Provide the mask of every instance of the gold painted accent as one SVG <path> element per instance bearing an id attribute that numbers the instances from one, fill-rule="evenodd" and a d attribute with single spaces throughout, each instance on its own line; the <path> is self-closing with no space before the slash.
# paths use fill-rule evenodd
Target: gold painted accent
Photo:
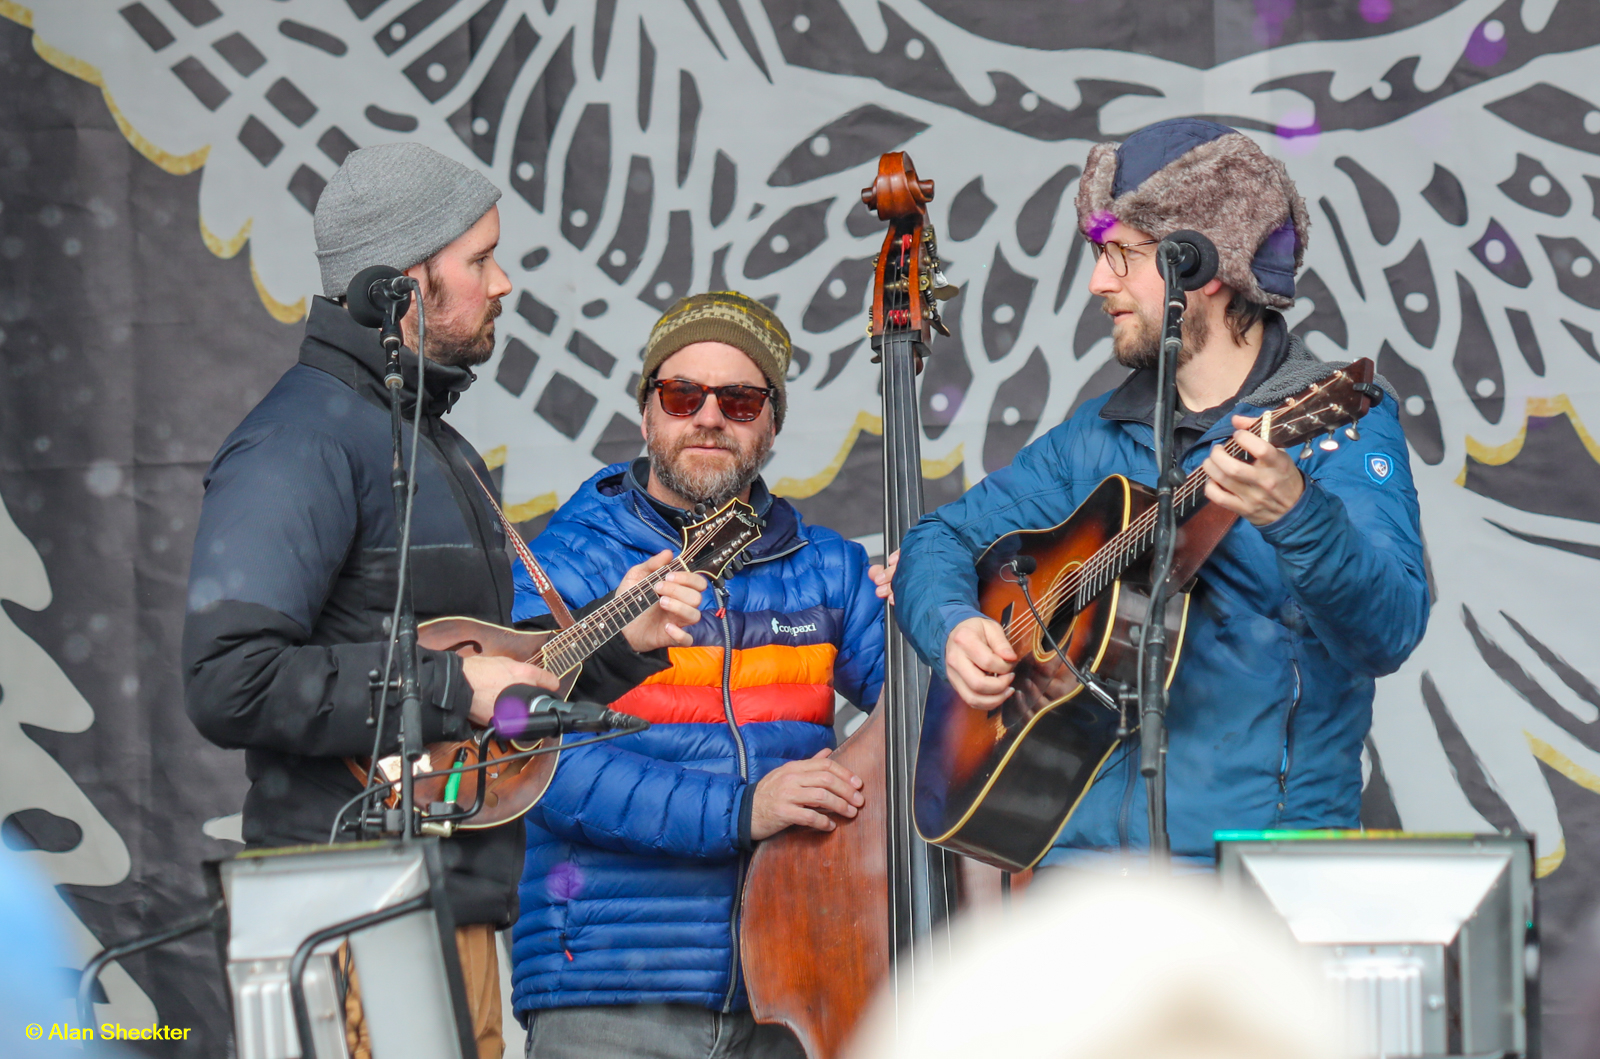
<path id="1" fill-rule="evenodd" d="M 551 492 L 534 497 L 522 503 L 505 506 L 504 510 L 509 520 L 515 523 L 528 521 L 555 509 L 559 502 L 557 493 Z"/>
<path id="2" fill-rule="evenodd" d="M 845 440 L 832 461 L 817 474 L 804 479 L 782 478 L 769 488 L 774 495 L 794 499 L 804 499 L 815 495 L 830 485 L 836 477 L 863 431 L 881 437 L 883 430 L 882 417 L 861 410 L 852 425 Z M 942 478 L 960 466 L 964 460 L 964 447 L 958 444 L 953 451 L 944 457 L 921 459 L 921 471 L 924 479 Z"/>
<path id="3" fill-rule="evenodd" d="M 508 449 L 506 445 L 502 445 L 481 454 L 482 459 L 487 469 L 492 471 L 504 465 L 506 461 Z"/>
<path id="4" fill-rule="evenodd" d="M 1589 433 L 1568 396 L 1563 393 L 1550 397 L 1531 397 L 1527 399 L 1523 424 L 1516 436 L 1499 445 L 1486 445 L 1469 436 L 1465 440 L 1466 453 L 1470 460 L 1490 466 L 1501 466 L 1514 460 L 1520 453 L 1526 441 L 1528 417 L 1551 418 L 1560 415 L 1566 416 L 1592 459 L 1600 464 L 1600 443 Z M 1456 479 L 1456 485 L 1465 485 L 1468 464 L 1464 461 L 1463 467 Z"/>
<path id="5" fill-rule="evenodd" d="M 35 51 L 44 61 L 68 74 L 100 88 L 110 113 L 125 138 L 145 157 L 164 170 L 174 175 L 185 175 L 202 167 L 208 158 L 210 146 L 208 145 L 186 155 L 175 155 L 160 148 L 136 130 L 122 112 L 106 87 L 102 73 L 95 67 L 49 44 L 35 34 L 32 42 Z M 10 15 L 0 6 L 0 14 Z M 31 19 L 24 24 L 31 26 Z"/>
<path id="6" fill-rule="evenodd" d="M 257 271 L 252 257 L 250 265 L 251 277 L 259 298 L 272 316 L 281 323 L 292 324 L 302 320 L 307 315 L 307 300 L 304 296 L 294 303 L 283 303 L 276 300 L 267 290 Z"/>
<path id="7" fill-rule="evenodd" d="M 875 435 L 881 435 L 883 431 L 882 418 L 861 410 L 857 416 L 849 431 L 845 440 L 832 461 L 818 474 L 805 479 L 783 478 L 770 487 L 774 495 L 797 499 L 809 498 L 826 488 L 839 473 L 862 431 L 866 431 Z"/>
<path id="8" fill-rule="evenodd" d="M 248 240 L 253 224 L 253 218 L 249 219 L 233 237 L 225 239 L 210 230 L 202 217 L 199 221 L 202 238 L 208 250 L 221 259 L 231 259 L 240 251 Z"/>
<path id="9" fill-rule="evenodd" d="M 33 16 L 31 10 L 9 0 L 0 0 L 0 17 L 6 18 L 31 29 L 33 25 Z"/>
<path id="10" fill-rule="evenodd" d="M 1537 858 L 1535 864 L 1537 878 L 1544 878 L 1554 873 L 1563 863 L 1566 851 L 1564 837 L 1552 852 L 1542 857 Z"/>
<path id="11" fill-rule="evenodd" d="M 1600 776 L 1579 765 L 1553 746 L 1525 730 L 1524 734 L 1535 757 L 1579 785 L 1596 793 L 1600 793 Z"/>

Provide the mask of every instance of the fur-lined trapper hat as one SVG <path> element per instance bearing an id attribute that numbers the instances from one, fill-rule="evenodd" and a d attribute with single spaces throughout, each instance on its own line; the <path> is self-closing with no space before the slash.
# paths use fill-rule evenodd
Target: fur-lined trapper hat
<path id="1" fill-rule="evenodd" d="M 1159 239 L 1184 228 L 1198 231 L 1215 241 L 1220 262 L 1217 278 L 1252 301 L 1283 310 L 1294 305 L 1294 276 L 1302 263 L 1309 230 L 1308 210 L 1282 162 L 1267 156 L 1253 140 L 1229 127 L 1201 119 L 1181 118 L 1156 123 L 1132 133 L 1122 144 L 1102 143 L 1090 149 L 1076 199 L 1080 232 L 1098 240 L 1117 220 Z"/>

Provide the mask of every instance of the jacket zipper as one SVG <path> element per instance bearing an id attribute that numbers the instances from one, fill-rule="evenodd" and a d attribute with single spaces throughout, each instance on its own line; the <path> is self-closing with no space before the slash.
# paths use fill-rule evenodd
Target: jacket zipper
<path id="1" fill-rule="evenodd" d="M 732 638 L 727 611 L 729 596 L 722 584 L 714 583 L 713 588 L 718 605 L 718 615 L 721 625 L 724 650 L 722 693 L 725 720 L 734 739 L 738 769 L 741 780 L 748 784 L 749 776 L 747 749 L 737 722 L 731 699 Z M 722 1007 L 722 1013 L 731 1013 L 737 988 L 740 958 L 739 937 L 740 911 L 749 855 L 741 851 L 739 858 L 736 885 L 730 909 L 730 939 L 729 980 Z"/>
<path id="2" fill-rule="evenodd" d="M 1301 679 L 1297 659 L 1291 657 L 1291 664 L 1294 675 L 1294 694 L 1285 721 L 1284 744 L 1279 776 L 1280 797 L 1286 795 L 1288 777 L 1293 761 L 1293 723 L 1302 695 Z M 1280 801 L 1279 806 L 1280 817 L 1285 804 Z"/>

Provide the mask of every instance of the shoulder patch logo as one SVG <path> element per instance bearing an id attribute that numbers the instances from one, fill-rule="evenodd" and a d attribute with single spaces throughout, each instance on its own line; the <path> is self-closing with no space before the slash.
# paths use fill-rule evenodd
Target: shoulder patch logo
<path id="1" fill-rule="evenodd" d="M 1369 476 L 1375 483 L 1382 484 L 1387 482 L 1392 475 L 1394 465 L 1391 457 L 1383 453 L 1375 452 L 1368 454 L 1366 461 L 1366 469 Z"/>

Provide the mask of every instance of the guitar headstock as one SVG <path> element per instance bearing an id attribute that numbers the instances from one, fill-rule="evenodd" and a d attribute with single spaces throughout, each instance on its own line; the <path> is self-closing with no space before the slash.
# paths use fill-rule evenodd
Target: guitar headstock
<path id="1" fill-rule="evenodd" d="M 1290 398 L 1261 417 L 1258 433 L 1278 449 L 1309 441 L 1320 434 L 1328 435 L 1321 446 L 1331 449 L 1339 446 L 1332 438 L 1339 427 L 1346 426 L 1346 434 L 1353 439 L 1360 438 L 1355 422 L 1365 415 L 1383 396 L 1384 391 L 1373 381 L 1375 369 L 1371 359 L 1363 358 L 1341 369 Z"/>
<path id="2" fill-rule="evenodd" d="M 762 524 L 754 509 L 742 501 L 734 499 L 705 518 L 684 527 L 681 557 L 690 570 L 712 579 L 720 577 L 735 560 L 761 536 Z"/>
<path id="3" fill-rule="evenodd" d="M 908 334 L 925 346 L 930 326 L 944 335 L 950 335 L 939 315 L 937 300 L 946 300 L 958 292 L 941 273 L 934 229 L 927 216 L 926 204 L 934 197 L 934 181 L 918 179 L 913 163 L 903 151 L 882 154 L 878 174 L 872 186 L 861 191 L 862 202 L 890 227 L 876 260 L 872 305 L 868 331 L 877 350 L 886 334 Z"/>

